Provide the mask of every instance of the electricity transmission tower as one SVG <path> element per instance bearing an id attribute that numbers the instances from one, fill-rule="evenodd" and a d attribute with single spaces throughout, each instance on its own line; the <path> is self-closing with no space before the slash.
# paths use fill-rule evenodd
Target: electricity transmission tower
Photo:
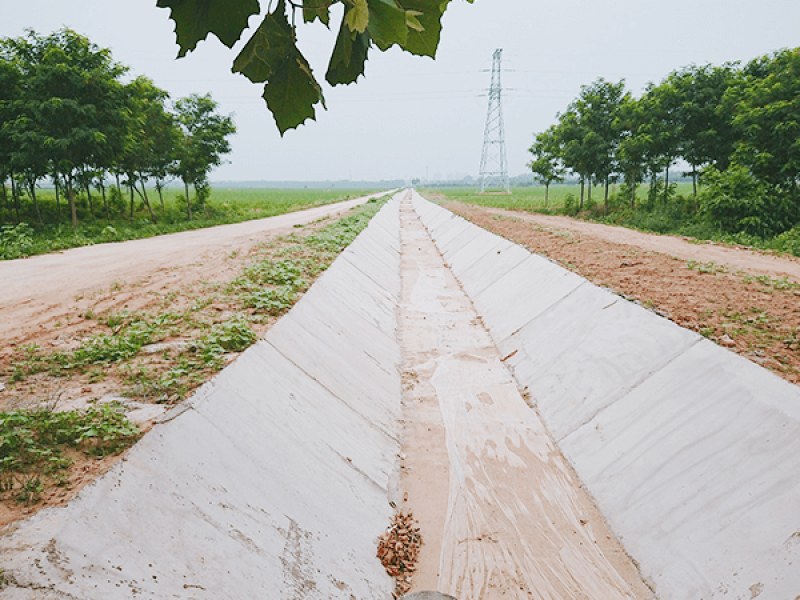
<path id="1" fill-rule="evenodd" d="M 479 181 L 481 194 L 488 189 L 502 188 L 506 193 L 510 193 L 505 151 L 504 129 L 502 111 L 501 59 L 502 49 L 496 49 L 493 55 L 493 61 L 491 85 L 488 96 L 488 106 L 481 161 Z"/>

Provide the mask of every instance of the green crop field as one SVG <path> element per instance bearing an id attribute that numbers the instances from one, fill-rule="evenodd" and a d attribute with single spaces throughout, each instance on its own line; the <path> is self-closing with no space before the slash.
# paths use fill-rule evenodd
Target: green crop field
<path id="1" fill-rule="evenodd" d="M 79 225 L 75 230 L 68 221 L 68 209 L 63 198 L 57 208 L 54 190 L 40 190 L 37 194 L 43 224 L 39 224 L 30 203 L 26 202 L 18 219 L 13 206 L 4 206 L 0 212 L 0 259 L 12 259 L 99 243 L 135 239 L 273 216 L 299 210 L 346 200 L 374 192 L 374 190 L 318 189 L 228 188 L 214 187 L 211 191 L 210 197 L 203 206 L 193 206 L 193 218 L 188 220 L 181 187 L 165 189 L 163 206 L 155 189 L 147 191 L 158 221 L 154 224 L 139 197 L 135 196 L 133 218 L 130 217 L 130 199 L 126 192 L 122 197 L 107 193 L 107 208 L 98 192 L 94 192 L 91 208 L 85 194 L 77 199 Z"/>
<path id="2" fill-rule="evenodd" d="M 511 188 L 511 194 L 497 193 L 480 194 L 475 187 L 465 188 L 437 188 L 429 191 L 438 193 L 454 200 L 489 207 L 522 210 L 533 210 L 540 211 L 547 208 L 560 209 L 564 207 L 567 196 L 571 194 L 576 200 L 580 198 L 580 184 L 554 184 L 550 186 L 548 203 L 545 207 L 545 186 L 517 187 Z M 602 205 L 604 196 L 604 190 L 602 186 L 594 186 L 591 191 L 593 203 Z M 692 183 L 678 183 L 674 193 L 685 196 L 692 195 Z M 647 186 L 642 184 L 638 193 L 640 197 L 647 194 Z M 609 189 L 609 195 L 619 192 L 619 185 L 612 185 Z M 584 192 L 584 201 L 588 202 L 588 186 Z"/>

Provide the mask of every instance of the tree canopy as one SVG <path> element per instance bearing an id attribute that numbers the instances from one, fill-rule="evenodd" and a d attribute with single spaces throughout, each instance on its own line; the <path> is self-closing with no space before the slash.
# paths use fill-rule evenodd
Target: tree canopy
<path id="1" fill-rule="evenodd" d="M 148 199 L 145 181 L 155 180 L 158 186 L 169 176 L 180 176 L 187 184 L 202 188 L 211 169 L 221 164 L 222 156 L 231 151 L 228 138 L 236 131 L 231 117 L 217 114 L 215 102 L 209 96 L 194 96 L 176 101 L 174 111 L 169 102 L 169 95 L 143 76 L 123 84 L 127 68 L 114 61 L 109 50 L 100 48 L 76 32 L 64 29 L 43 37 L 32 30 L 23 37 L 0 39 L 0 196 L 7 206 L 6 181 L 11 180 L 12 195 L 18 211 L 21 184 L 36 205 L 36 183 L 46 177 L 65 189 L 73 225 L 77 224 L 75 188 L 85 189 L 92 212 L 91 185 L 98 184 L 105 199 L 103 182 L 109 174 L 125 178 L 131 194 L 131 204 L 135 191 L 147 207 L 153 221 L 157 219 Z"/>
<path id="2" fill-rule="evenodd" d="M 586 181 L 604 181 L 607 201 L 609 180 L 624 180 L 630 209 L 636 207 L 636 186 L 650 176 L 649 204 L 658 200 L 665 206 L 672 195 L 668 169 L 680 159 L 689 165 L 694 183 L 693 207 L 729 231 L 742 231 L 757 235 L 774 235 L 799 224 L 798 185 L 800 181 L 800 50 L 786 49 L 759 58 L 742 67 L 737 63 L 684 67 L 673 72 L 658 84 L 650 84 L 638 99 L 624 89 L 624 80 L 614 84 L 601 79 L 582 88 L 578 97 L 558 116 L 556 125 L 538 135 L 530 150 L 534 158 L 529 167 L 548 185 L 548 167 L 558 166 Z M 697 195 L 697 177 L 708 183 L 706 193 Z"/>

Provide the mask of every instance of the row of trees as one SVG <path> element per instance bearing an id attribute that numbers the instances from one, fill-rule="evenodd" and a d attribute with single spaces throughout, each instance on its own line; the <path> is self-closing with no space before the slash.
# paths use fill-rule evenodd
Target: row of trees
<path id="1" fill-rule="evenodd" d="M 673 187 L 669 182 L 669 169 L 679 161 L 687 164 L 694 183 L 694 210 L 704 211 L 725 229 L 770 236 L 790 228 L 800 220 L 797 185 L 800 174 L 800 50 L 783 50 L 754 60 L 743 67 L 737 63 L 686 67 L 670 74 L 658 85 L 650 84 L 640 98 L 633 98 L 622 81 L 615 83 L 600 79 L 581 89 L 581 94 L 558 117 L 556 124 L 535 136 L 530 167 L 545 186 L 562 180 L 568 171 L 579 177 L 582 182 L 580 204 L 583 208 L 583 183 L 603 184 L 605 188 L 604 209 L 607 213 L 609 182 L 622 181 L 628 207 L 635 210 L 637 185 L 650 179 L 649 202 L 668 201 Z M 705 187 L 698 204 L 698 176 Z"/>
<path id="2" fill-rule="evenodd" d="M 21 198 L 29 197 L 39 223 L 42 217 L 36 191 L 40 182 L 47 179 L 55 185 L 57 206 L 60 214 L 60 197 L 66 197 L 73 226 L 77 226 L 76 193 L 84 191 L 93 214 L 92 187 L 98 190 L 108 216 L 107 181 L 115 178 L 118 192 L 122 183 L 129 189 L 131 214 L 137 194 L 155 223 L 156 217 L 145 184 L 153 180 L 163 203 L 162 188 L 169 179 L 178 178 L 183 180 L 189 219 L 193 215 L 188 186 L 193 185 L 199 198 L 206 192 L 208 172 L 222 163 L 222 156 L 230 151 L 229 137 L 236 131 L 231 117 L 218 114 L 216 103 L 208 96 L 191 95 L 170 105 L 168 93 L 158 88 L 147 77 L 139 77 L 127 83 L 121 82 L 128 69 L 113 61 L 110 51 L 96 46 L 86 38 L 67 28 L 43 37 L 30 30 L 24 37 L 0 39 L 0 196 L 5 208 L 15 208 L 18 221 Z"/>

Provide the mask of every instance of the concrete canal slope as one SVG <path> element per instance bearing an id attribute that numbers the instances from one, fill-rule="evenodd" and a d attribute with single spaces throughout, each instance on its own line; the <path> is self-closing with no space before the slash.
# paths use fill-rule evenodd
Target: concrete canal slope
<path id="1" fill-rule="evenodd" d="M 401 276 L 403 284 L 399 320 L 403 350 L 404 418 L 401 484 L 405 509 L 411 510 L 420 525 L 424 541 L 411 587 L 416 590 L 438 590 L 461 600 L 553 600 L 585 598 L 608 600 L 649 600 L 653 597 L 551 439 L 537 412 L 527 406 L 490 336 L 408 201 L 401 203 Z"/>
<path id="2" fill-rule="evenodd" d="M 389 597 L 394 585 L 375 556 L 375 542 L 391 520 L 390 487 L 396 468 L 400 406 L 399 347 L 396 336 L 396 308 L 400 294 L 398 203 L 390 201 L 293 309 L 266 336 L 151 431 L 114 470 L 84 490 L 68 507 L 45 510 L 0 537 L 0 568 L 13 583 L 0 592 L 3 598 L 69 599 L 163 598 L 295 600 L 301 598 L 370 600 Z"/>
<path id="3" fill-rule="evenodd" d="M 642 575 L 661 600 L 732 598 L 796 599 L 800 594 L 800 390 L 752 363 L 505 240 L 487 232 L 415 195 L 415 208 L 449 266 L 473 302 L 524 394 L 536 409 L 628 553 L 638 563 Z"/>

